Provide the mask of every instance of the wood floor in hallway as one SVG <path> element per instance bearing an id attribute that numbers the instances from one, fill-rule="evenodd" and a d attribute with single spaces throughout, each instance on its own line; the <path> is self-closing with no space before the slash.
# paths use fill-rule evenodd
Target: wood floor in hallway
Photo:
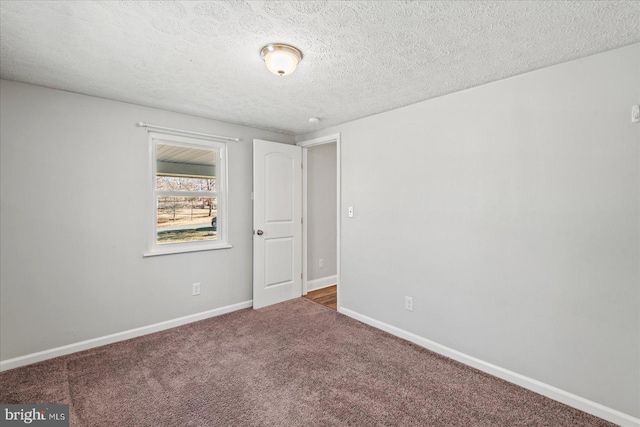
<path id="1" fill-rule="evenodd" d="M 334 310 L 338 309 L 337 308 L 337 285 L 333 285 L 328 287 L 308 292 L 304 297 Z"/>

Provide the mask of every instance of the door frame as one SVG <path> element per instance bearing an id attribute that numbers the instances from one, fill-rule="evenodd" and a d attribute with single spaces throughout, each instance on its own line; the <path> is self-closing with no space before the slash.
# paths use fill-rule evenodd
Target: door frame
<path id="1" fill-rule="evenodd" d="M 337 133 L 304 141 L 300 141 L 296 145 L 302 147 L 302 160 L 303 164 L 302 179 L 302 216 L 303 220 L 302 241 L 302 254 L 303 252 L 302 267 L 303 274 L 302 283 L 302 295 L 307 295 L 308 279 L 308 250 L 307 246 L 308 242 L 308 232 L 307 228 L 308 222 L 307 199 L 308 190 L 307 185 L 307 157 L 308 148 L 315 146 L 336 142 L 336 220 L 336 233 L 337 241 L 336 254 L 337 258 L 336 263 L 337 301 L 337 310 L 340 311 L 341 293 L 341 257 L 340 253 L 341 243 L 341 196 L 340 192 L 341 186 L 341 138 L 340 133 Z"/>

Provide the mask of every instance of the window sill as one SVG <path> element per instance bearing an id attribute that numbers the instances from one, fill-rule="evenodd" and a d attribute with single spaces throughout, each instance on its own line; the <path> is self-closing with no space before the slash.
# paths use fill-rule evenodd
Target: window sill
<path id="1" fill-rule="evenodd" d="M 143 254 L 144 258 L 150 257 L 167 255 L 184 253 L 206 251 L 222 249 L 229 249 L 234 246 L 227 244 L 222 244 L 217 246 L 202 247 L 186 248 L 170 248 L 159 250 L 150 251 Z"/>

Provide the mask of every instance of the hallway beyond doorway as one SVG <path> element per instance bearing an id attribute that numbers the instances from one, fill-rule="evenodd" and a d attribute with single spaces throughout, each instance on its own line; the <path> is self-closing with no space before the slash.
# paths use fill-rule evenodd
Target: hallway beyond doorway
<path id="1" fill-rule="evenodd" d="M 334 285 L 324 288 L 313 291 L 308 292 L 304 297 L 334 310 L 337 310 L 337 285 Z"/>

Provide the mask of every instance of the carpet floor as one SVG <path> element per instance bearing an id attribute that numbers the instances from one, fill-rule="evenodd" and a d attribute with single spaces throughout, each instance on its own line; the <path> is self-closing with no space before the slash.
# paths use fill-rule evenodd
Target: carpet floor
<path id="1" fill-rule="evenodd" d="M 0 374 L 0 403 L 65 403 L 70 405 L 71 426 L 376 426 L 614 426 L 605 421 L 431 352 L 305 299 L 301 298 L 258 310 L 246 309 L 161 332 L 6 371 Z"/>

